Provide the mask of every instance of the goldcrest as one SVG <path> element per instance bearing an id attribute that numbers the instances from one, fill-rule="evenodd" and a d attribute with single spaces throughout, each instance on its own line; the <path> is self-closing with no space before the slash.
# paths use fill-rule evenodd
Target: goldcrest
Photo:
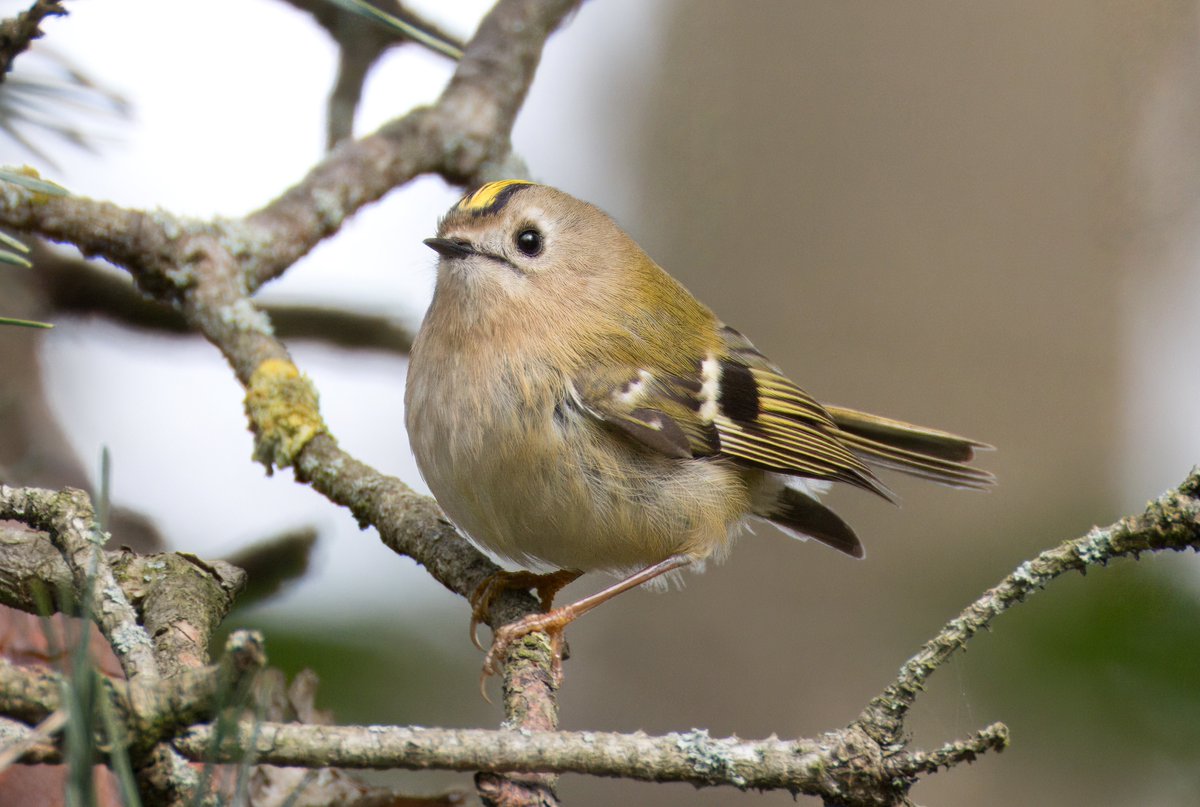
<path id="1" fill-rule="evenodd" d="M 856 558 L 864 554 L 855 531 L 817 498 L 837 480 L 892 499 L 872 467 L 887 468 L 955 487 L 983 489 L 995 482 L 992 474 L 965 464 L 986 444 L 945 432 L 819 403 L 791 381 L 743 335 L 725 324 L 660 267 L 603 211 L 554 188 L 519 180 L 487 183 L 460 200 L 439 223 L 437 237 L 424 241 L 440 255 L 434 298 L 411 350 L 405 401 L 407 429 L 419 469 L 445 514 L 478 546 L 527 568 L 559 571 L 546 577 L 514 576 L 520 587 L 538 587 L 546 607 L 556 588 L 586 571 L 626 574 L 625 580 L 576 604 L 527 618 L 498 631 L 484 670 L 490 673 L 509 642 L 530 630 L 547 629 L 557 638 L 567 622 L 617 593 L 684 566 L 723 556 L 748 518 L 769 521 L 791 536 L 816 540 Z M 476 600 L 476 619 L 491 593 L 480 591 Z"/>

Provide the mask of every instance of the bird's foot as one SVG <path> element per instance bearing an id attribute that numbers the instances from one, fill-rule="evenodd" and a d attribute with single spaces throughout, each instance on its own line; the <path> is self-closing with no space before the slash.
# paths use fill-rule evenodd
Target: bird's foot
<path id="1" fill-rule="evenodd" d="M 529 634 L 538 631 L 546 633 L 550 637 L 551 653 L 551 676 L 556 686 L 561 677 L 565 627 L 581 614 L 573 604 L 538 614 L 532 614 L 516 621 L 502 626 L 494 631 L 492 644 L 485 656 L 481 677 L 481 687 L 488 677 L 498 673 L 513 644 Z"/>
<path id="2" fill-rule="evenodd" d="M 484 621 L 493 601 L 506 590 L 536 590 L 543 612 L 550 612 L 555 596 L 561 589 L 581 576 L 582 572 L 571 570 L 561 570 L 545 574 L 541 574 L 525 571 L 512 572 L 500 570 L 487 577 L 476 589 L 469 599 L 472 610 L 470 625 L 471 642 L 480 650 L 484 649 L 477 636 L 478 625 Z"/>

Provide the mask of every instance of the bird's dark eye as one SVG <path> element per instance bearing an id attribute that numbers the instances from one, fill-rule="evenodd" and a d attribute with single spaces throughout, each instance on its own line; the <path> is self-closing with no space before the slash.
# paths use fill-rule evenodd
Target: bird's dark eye
<path id="1" fill-rule="evenodd" d="M 541 253 L 543 246 L 543 239 L 541 234 L 535 229 L 529 228 L 521 231 L 516 237 L 516 246 L 522 253 L 528 257 L 534 257 Z"/>

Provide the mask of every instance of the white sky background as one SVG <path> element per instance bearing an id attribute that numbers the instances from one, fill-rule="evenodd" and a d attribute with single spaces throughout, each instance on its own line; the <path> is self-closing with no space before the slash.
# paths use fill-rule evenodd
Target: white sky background
<path id="1" fill-rule="evenodd" d="M 264 204 L 301 178 L 323 153 L 325 103 L 335 72 L 335 50 L 328 38 L 308 17 L 272 0 L 215 0 L 205 3 L 110 0 L 69 5 L 71 16 L 46 23 L 47 43 L 133 103 L 135 121 L 107 126 L 115 134 L 99 157 L 48 142 L 59 167 L 44 172 L 79 194 L 200 217 L 239 216 Z M 406 597 L 454 603 L 427 575 L 358 529 L 349 515 L 281 472 L 271 480 L 249 459 L 252 447 L 241 405 L 242 391 L 217 351 L 205 342 L 144 338 L 104 323 L 63 322 L 46 342 L 44 366 L 61 421 L 84 460 L 94 465 L 103 444 L 112 450 L 114 500 L 152 516 L 173 546 L 212 558 L 290 527 L 313 524 L 322 532 L 313 570 L 305 581 L 265 607 L 311 620 L 337 609 L 369 608 L 382 614 Z M 620 162 L 621 139 L 597 127 L 615 85 L 633 94 L 656 51 L 655 9 L 640 0 L 586 3 L 577 21 L 552 38 L 513 139 L 536 177 L 596 200 L 618 215 L 629 178 L 611 166 Z M 365 210 L 262 293 L 264 299 L 329 303 L 393 316 L 415 328 L 431 293 L 435 257 L 420 242 L 434 232 L 435 222 L 462 192 L 435 178 L 423 178 Z M 325 418 L 342 445 L 355 456 L 424 490 L 408 450 L 402 411 L 404 361 L 300 342 L 290 346 L 300 367 L 316 381 Z M 355 129 L 361 136 L 416 105 L 434 101 L 451 73 L 451 62 L 413 46 L 393 50 L 371 74 Z M 420 3 L 451 29 L 468 37 L 491 2 Z M 37 162 L 14 148 L 0 163 Z"/>

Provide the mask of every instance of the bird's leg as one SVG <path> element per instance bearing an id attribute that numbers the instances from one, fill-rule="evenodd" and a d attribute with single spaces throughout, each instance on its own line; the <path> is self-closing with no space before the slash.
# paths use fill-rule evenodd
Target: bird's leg
<path id="1" fill-rule="evenodd" d="M 526 571 L 510 572 L 502 569 L 485 578 L 475 590 L 469 600 L 472 610 L 470 625 L 470 634 L 472 642 L 480 651 L 484 650 L 477 637 L 477 626 L 485 619 L 493 600 L 504 591 L 512 589 L 521 591 L 536 590 L 543 612 L 550 610 L 555 596 L 561 589 L 581 576 L 582 572 L 574 570 L 561 570 L 545 574 L 538 574 Z"/>
<path id="2" fill-rule="evenodd" d="M 641 570 L 611 586 L 568 605 L 540 614 L 532 614 L 494 630 L 493 642 L 485 658 L 483 668 L 483 678 L 495 674 L 506 655 L 510 646 L 517 640 L 533 631 L 544 631 L 550 636 L 552 645 L 552 675 L 556 681 L 561 671 L 563 630 L 570 622 L 619 594 L 691 563 L 691 558 L 684 556 L 674 556 Z"/>

